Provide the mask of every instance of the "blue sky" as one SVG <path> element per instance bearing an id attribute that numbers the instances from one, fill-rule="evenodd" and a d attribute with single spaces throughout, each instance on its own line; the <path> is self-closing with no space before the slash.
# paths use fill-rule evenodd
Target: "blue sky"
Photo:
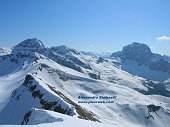
<path id="1" fill-rule="evenodd" d="M 148 44 L 154 52 L 170 55 L 170 15 L 169 17 L 170 9 L 170 0 L 14 0 L 0 0 L 0 47 L 10 47 L 25 39 L 35 37 L 43 41 L 46 46 L 66 45 L 73 48 L 80 50 L 87 50 L 104 51 L 113 52 L 119 50 L 121 50 L 123 46 L 129 44 L 133 42 L 138 42 Z"/>

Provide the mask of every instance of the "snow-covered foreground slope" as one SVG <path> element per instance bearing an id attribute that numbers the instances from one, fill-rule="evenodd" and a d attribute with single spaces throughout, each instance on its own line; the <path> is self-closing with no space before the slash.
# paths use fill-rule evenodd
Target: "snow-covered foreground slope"
<path id="1" fill-rule="evenodd" d="M 114 125 L 127 126 L 129 125 L 134 126 L 137 124 L 141 126 L 163 126 L 162 120 L 158 117 L 156 111 L 151 111 L 153 110 L 148 107 L 150 106 L 153 108 L 159 106 L 163 106 L 159 108 L 161 109 L 160 114 L 164 114 L 163 117 L 165 117 L 167 122 L 170 118 L 167 114 L 169 109 L 169 102 L 165 101 L 167 102 L 162 101 L 162 102 L 155 100 L 149 96 L 149 97 L 127 87 L 114 84 L 103 81 L 96 80 L 87 78 L 77 77 L 72 76 L 65 74 L 65 78 L 63 81 L 55 76 L 57 75 L 57 71 L 47 66 L 46 68 L 42 69 L 42 71 L 37 74 L 44 79 L 44 80 L 50 84 L 53 84 L 56 90 L 59 90 L 66 95 L 76 102 L 80 101 L 82 101 L 77 98 L 80 96 L 91 96 L 89 97 L 98 96 L 111 96 L 114 98 L 108 101 L 113 101 L 113 103 L 104 104 L 92 103 L 88 104 L 86 103 L 82 103 L 84 104 L 79 103 L 80 105 L 85 107 L 97 115 L 100 121 L 105 123 L 109 123 Z M 153 122 L 158 121 L 161 123 L 157 125 Z M 49 75 L 49 71 L 53 75 L 51 76 Z M 90 102 L 88 99 L 84 101 Z M 153 117 L 149 117 L 150 115 L 151 113 Z M 52 82 L 56 82 L 57 83 L 52 83 Z"/>
<path id="2" fill-rule="evenodd" d="M 57 127 L 76 127 L 74 126 L 83 127 L 117 127 L 112 125 L 100 123 L 89 121 L 84 120 L 73 117 L 72 117 L 58 113 L 45 110 L 35 109 L 31 109 L 29 113 L 31 114 L 30 119 L 27 126 L 26 124 L 24 127 L 32 127 L 33 124 L 34 126 L 35 127 Z M 24 125 L 0 125 L 0 127 L 21 127 Z"/>
<path id="3" fill-rule="evenodd" d="M 63 66 L 65 64 L 59 64 L 52 60 L 38 53 L 34 52 L 36 49 L 43 51 L 48 54 L 43 44 L 36 40 L 37 49 L 33 46 L 31 50 L 24 51 L 22 46 L 30 46 L 35 45 L 31 40 L 31 44 L 25 45 L 25 41 L 19 48 L 19 51 L 15 50 L 13 54 L 1 56 L 0 61 L 0 108 L 0 126 L 18 126 L 23 123 L 26 126 L 31 126 L 33 125 L 42 127 L 47 126 L 51 127 L 56 126 L 63 127 L 84 126 L 91 127 L 89 126 L 102 127 L 154 127 L 166 127 L 169 125 L 170 117 L 170 100 L 169 98 L 170 94 L 168 89 L 169 85 L 168 81 L 165 83 L 153 82 L 137 76 L 134 76 L 120 69 L 120 62 L 116 60 L 105 59 L 98 57 L 85 56 L 74 50 L 71 50 L 66 47 L 60 46 L 61 50 L 56 46 L 53 50 L 53 59 L 60 55 L 64 59 L 69 56 L 71 62 L 76 66 L 80 67 L 81 71 Z M 95 74 L 100 76 L 96 79 L 91 75 L 88 74 Z M 62 56 L 61 51 L 64 51 L 67 55 Z"/>

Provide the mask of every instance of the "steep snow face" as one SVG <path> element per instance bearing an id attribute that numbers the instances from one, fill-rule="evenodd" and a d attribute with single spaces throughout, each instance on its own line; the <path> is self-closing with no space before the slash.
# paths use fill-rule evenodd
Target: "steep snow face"
<path id="1" fill-rule="evenodd" d="M 39 40 L 35 38 L 31 38 L 33 39 L 27 39 L 21 42 L 15 46 L 14 46 L 12 51 L 13 53 L 19 51 L 32 51 L 37 52 L 45 49 L 45 47 L 43 43 Z"/>
<path id="2" fill-rule="evenodd" d="M 167 59 L 167 57 L 161 56 L 162 55 L 152 53 L 150 49 L 147 45 L 134 42 L 134 43 L 131 44 L 124 47 L 123 47 L 122 51 L 116 52 L 111 55 L 111 58 L 115 59 L 120 58 L 122 63 L 120 63 L 122 69 L 134 75 L 137 75 L 143 77 L 147 79 L 158 81 L 162 81 L 160 82 L 167 80 L 170 75 L 170 64 Z M 134 63 L 136 64 L 131 64 Z M 134 68 L 135 66 L 135 70 Z"/>

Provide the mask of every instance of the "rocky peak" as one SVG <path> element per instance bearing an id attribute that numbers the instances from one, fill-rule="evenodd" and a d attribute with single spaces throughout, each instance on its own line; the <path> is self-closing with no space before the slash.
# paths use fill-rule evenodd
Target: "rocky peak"
<path id="1" fill-rule="evenodd" d="M 144 57 L 145 55 L 149 56 L 148 55 L 150 56 L 152 53 L 149 47 L 145 44 L 137 43 L 138 42 L 133 42 L 133 43 L 124 47 L 123 47 L 122 51 L 124 55 L 126 55 L 128 57 L 137 57 L 135 56 L 140 57 Z"/>
<path id="2" fill-rule="evenodd" d="M 19 43 L 15 46 L 13 48 L 12 52 L 21 51 L 31 51 L 35 52 L 41 50 L 41 49 L 45 49 L 45 47 L 43 43 L 41 42 L 43 41 L 41 41 L 36 38 L 30 38 L 32 39 L 27 39 Z"/>
<path id="3" fill-rule="evenodd" d="M 23 41 L 16 45 L 16 47 L 22 47 L 33 48 L 37 48 L 44 47 L 44 44 L 41 42 L 43 41 L 41 41 L 36 38 L 30 38 L 32 39 L 27 39 Z"/>
<path id="4" fill-rule="evenodd" d="M 111 57 L 119 57 L 125 59 L 136 61 L 139 63 L 143 64 L 144 63 L 148 62 L 151 58 L 153 54 L 150 49 L 149 46 L 145 45 L 147 44 L 136 43 L 138 42 L 133 42 L 133 43 L 128 45 L 124 47 L 123 48 L 121 52 L 117 52 L 112 54 Z"/>

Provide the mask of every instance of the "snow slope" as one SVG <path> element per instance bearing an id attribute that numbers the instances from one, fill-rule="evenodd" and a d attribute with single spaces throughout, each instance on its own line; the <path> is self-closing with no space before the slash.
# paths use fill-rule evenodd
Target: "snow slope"
<path id="1" fill-rule="evenodd" d="M 134 90 L 127 87 L 122 86 L 106 82 L 101 81 L 97 81 L 90 79 L 86 78 L 88 79 L 81 79 L 77 80 L 73 79 L 69 79 L 63 82 L 52 83 L 54 84 L 55 89 L 62 91 L 66 95 L 76 102 L 78 102 L 79 101 L 78 96 L 109 96 L 114 96 L 114 103 L 108 104 L 89 104 L 85 103 L 80 105 L 85 107 L 96 114 L 99 118 L 99 120 L 105 123 L 109 123 L 114 125 L 125 126 L 129 125 L 134 126 L 136 125 L 134 124 L 138 124 L 141 126 L 146 126 L 144 125 L 151 126 L 163 126 L 163 123 L 161 123 L 161 120 L 154 111 L 152 114 L 153 118 L 154 117 L 155 121 L 160 121 L 159 125 L 156 125 L 152 119 L 152 118 L 144 118 L 149 116 L 147 106 L 154 104 L 160 106 L 160 105 L 159 101 L 157 101 L 145 95 L 143 95 Z M 160 114 L 164 114 L 165 115 L 168 110 L 170 105 L 169 105 L 167 101 L 166 103 L 161 105 L 162 111 L 161 109 Z M 45 81 L 49 81 L 48 77 L 50 76 L 46 73 L 44 77 Z M 53 80 L 51 79 L 56 79 L 55 74 L 51 74 L 55 77 L 50 77 L 51 81 Z M 41 73 L 43 73 L 47 70 L 42 69 Z M 167 122 L 170 116 L 166 116 Z M 72 89 L 71 91 L 69 90 Z M 114 117 L 114 122 L 113 120 Z"/>
<path id="2" fill-rule="evenodd" d="M 23 44 L 21 50 L 15 50 L 14 54 L 5 55 L 0 57 L 0 66 L 3 70 L 0 70 L 0 124 L 5 124 L 0 126 L 20 126 L 20 124 L 31 124 L 26 126 L 57 126 L 66 126 L 70 127 L 74 126 L 117 127 L 123 127 L 127 126 L 132 127 L 168 127 L 170 119 L 170 103 L 168 87 L 168 82 L 164 83 L 149 81 L 141 77 L 132 75 L 121 69 L 119 59 L 106 59 L 99 57 L 86 56 L 72 49 L 62 46 L 53 48 L 53 55 L 51 56 L 52 60 L 45 56 L 34 51 L 43 52 L 48 56 L 49 50 L 43 48 L 31 50 L 23 50 Z M 54 62 L 58 55 L 63 58 L 65 63 L 67 56 L 74 66 L 80 67 L 82 71 L 79 71 L 70 67 L 63 66 L 63 64 L 59 64 L 59 62 Z M 27 49 L 35 43 L 31 41 L 31 44 L 24 45 Z M 98 79 L 93 77 L 90 73 L 98 75 Z M 38 47 L 44 47 L 44 45 L 38 42 Z"/>
<path id="3" fill-rule="evenodd" d="M 65 126 L 69 127 L 73 127 L 77 126 L 82 127 L 113 127 L 113 125 L 104 124 L 102 123 L 98 123 L 90 121 L 83 120 L 73 117 L 72 117 L 58 113 L 49 111 L 48 110 L 32 109 L 30 114 L 31 114 L 28 124 L 29 125 L 25 125 L 23 126 L 26 127 L 32 127 L 33 124 L 34 126 L 35 127 L 48 127 L 46 126 L 53 127 L 67 127 Z M 23 125 L 0 125 L 2 127 L 20 127 L 20 126 L 22 127 Z M 115 125 L 114 127 L 116 127 Z"/>

